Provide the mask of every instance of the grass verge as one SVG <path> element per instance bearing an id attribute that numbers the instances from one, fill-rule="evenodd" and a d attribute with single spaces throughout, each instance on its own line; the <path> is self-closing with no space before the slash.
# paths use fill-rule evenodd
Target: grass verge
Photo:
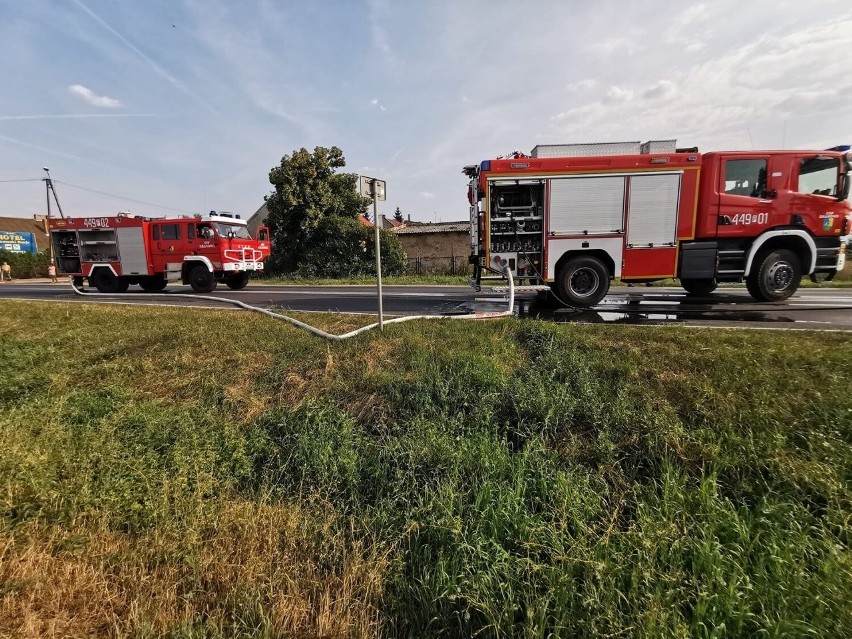
<path id="1" fill-rule="evenodd" d="M 833 637 L 851 634 L 852 404 L 849 399 L 849 336 L 821 333 L 553 325 L 508 319 L 492 323 L 412 322 L 334 345 L 260 316 L 212 310 L 49 305 L 7 300 L 0 312 L 0 439 L 0 634 L 23 636 L 282 636 Z M 311 315 L 310 321 L 339 326 L 340 317 Z"/>

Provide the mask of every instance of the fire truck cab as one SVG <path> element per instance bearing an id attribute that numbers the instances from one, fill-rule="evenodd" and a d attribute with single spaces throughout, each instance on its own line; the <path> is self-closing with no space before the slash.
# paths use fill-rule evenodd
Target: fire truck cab
<path id="1" fill-rule="evenodd" d="M 690 294 L 707 295 L 721 282 L 745 282 L 752 297 L 762 301 L 781 301 L 794 293 L 803 275 L 831 279 L 845 264 L 843 236 L 849 234 L 852 217 L 849 195 L 852 155 L 846 146 L 823 151 L 698 152 L 695 148 L 676 148 L 674 139 L 639 143 L 608 143 L 585 145 L 538 145 L 530 155 L 517 153 L 464 168 L 469 184 L 473 285 L 479 287 L 507 266 L 515 278 L 535 289 L 552 290 L 559 301 L 572 306 L 594 306 L 606 295 L 612 279 L 640 283 L 676 277 Z"/>

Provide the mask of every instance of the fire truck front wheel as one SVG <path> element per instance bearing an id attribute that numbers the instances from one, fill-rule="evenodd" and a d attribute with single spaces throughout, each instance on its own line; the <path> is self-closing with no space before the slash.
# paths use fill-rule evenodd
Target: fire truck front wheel
<path id="1" fill-rule="evenodd" d="M 191 269 L 188 276 L 188 280 L 191 287 L 196 293 L 208 293 L 214 290 L 217 283 L 212 273 L 206 266 L 199 264 Z"/>
<path id="2" fill-rule="evenodd" d="M 101 293 L 106 293 L 110 294 L 127 292 L 129 284 L 126 280 L 117 276 L 108 268 L 98 268 L 89 277 L 90 284 L 96 288 Z"/>
<path id="3" fill-rule="evenodd" d="M 236 290 L 244 289 L 247 285 L 249 280 L 249 272 L 236 272 L 227 276 L 224 280 L 229 289 Z"/>
<path id="4" fill-rule="evenodd" d="M 751 296 L 758 301 L 776 302 L 785 300 L 795 293 L 799 285 L 802 275 L 802 269 L 799 257 L 792 251 L 788 249 L 776 249 L 763 254 L 754 265 L 746 281 L 747 288 Z"/>
<path id="5" fill-rule="evenodd" d="M 579 256 L 571 259 L 563 265 L 558 275 L 556 283 L 557 293 L 561 302 L 572 306 L 589 307 L 598 304 L 608 292 L 610 280 L 610 275 L 605 265 L 597 257 L 587 256 Z"/>

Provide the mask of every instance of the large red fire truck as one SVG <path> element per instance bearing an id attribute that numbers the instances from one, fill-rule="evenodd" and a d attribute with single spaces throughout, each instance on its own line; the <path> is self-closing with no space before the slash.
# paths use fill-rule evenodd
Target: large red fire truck
<path id="1" fill-rule="evenodd" d="M 101 293 L 124 293 L 131 284 L 137 284 L 145 291 L 161 291 L 171 282 L 178 281 L 190 285 L 195 292 L 204 293 L 212 291 L 220 281 L 232 289 L 240 289 L 246 286 L 251 272 L 261 271 L 270 252 L 269 230 L 265 227 L 258 228 L 258 239 L 251 239 L 246 222 L 231 214 L 211 212 L 209 217 L 151 218 L 121 214 L 110 217 L 91 217 L 51 219 L 49 224 L 52 246 L 58 273 L 72 276 L 81 283 L 84 277 Z"/>
<path id="2" fill-rule="evenodd" d="M 848 199 L 852 172 L 852 154 L 846 146 L 824 151 L 751 151 L 698 153 L 697 148 L 679 149 L 672 140 L 637 143 L 608 143 L 585 145 L 538 145 L 528 156 L 519 152 L 464 168 L 469 184 L 473 284 L 478 288 L 507 266 L 516 278 L 534 289 L 551 289 L 562 303 L 577 306 L 595 306 L 606 294 L 612 279 L 638 283 L 676 277 L 690 294 L 707 295 L 721 282 L 746 282 L 749 293 L 759 301 L 780 301 L 795 293 L 803 274 L 830 280 L 845 264 L 843 237 L 852 231 L 852 208 Z"/>

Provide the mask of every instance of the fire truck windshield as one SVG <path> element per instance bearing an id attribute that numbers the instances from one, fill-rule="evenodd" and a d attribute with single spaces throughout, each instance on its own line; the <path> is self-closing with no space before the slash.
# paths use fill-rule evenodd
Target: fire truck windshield
<path id="1" fill-rule="evenodd" d="M 214 224 L 219 235 L 226 238 L 251 239 L 248 229 L 244 226 L 236 225 L 232 225 L 218 222 Z"/>

